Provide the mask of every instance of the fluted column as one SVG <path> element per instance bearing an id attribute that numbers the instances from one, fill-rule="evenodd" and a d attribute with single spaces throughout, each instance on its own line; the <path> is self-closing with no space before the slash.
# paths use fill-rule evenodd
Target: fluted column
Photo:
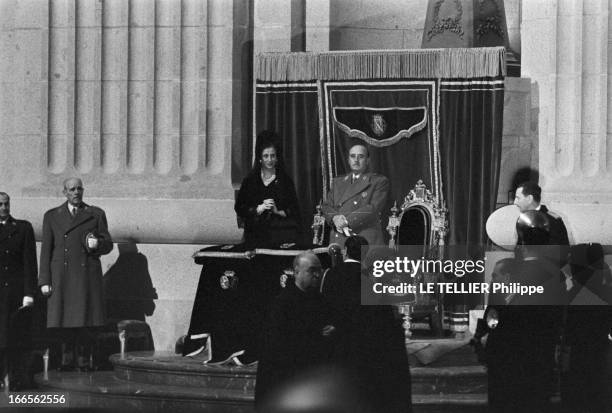
<path id="1" fill-rule="evenodd" d="M 102 30 L 102 80 L 101 84 L 102 90 L 101 151 L 101 164 L 104 174 L 124 173 L 126 165 L 125 150 L 127 146 L 128 70 L 129 36 L 128 26 L 129 14 L 129 2 L 124 0 L 106 0 L 103 7 Z"/>
<path id="2" fill-rule="evenodd" d="M 254 11 L 254 54 L 276 51 L 278 52 L 291 51 L 291 34 L 292 30 L 291 21 L 291 8 L 292 2 L 287 0 L 255 0 Z"/>
<path id="3" fill-rule="evenodd" d="M 611 69 L 609 12 L 610 4 L 608 0 L 559 1 L 555 0 L 523 1 L 521 36 L 522 52 L 522 75 L 532 79 L 532 97 L 533 133 L 537 136 L 540 180 L 545 202 L 554 205 L 570 221 L 574 231 L 574 241 L 600 241 L 612 243 L 612 228 L 605 218 L 612 203 L 612 171 L 611 154 L 612 110 L 610 103 L 612 96 L 609 74 Z"/>
<path id="4" fill-rule="evenodd" d="M 47 164 L 50 172 L 60 174 L 72 166 L 74 154 L 75 92 L 75 3 L 71 0 L 51 0 L 49 4 L 49 66 L 48 127 L 47 150 Z"/>
<path id="5" fill-rule="evenodd" d="M 180 166 L 183 174 L 192 174 L 199 169 L 206 167 L 206 136 L 207 120 L 206 116 L 207 98 L 207 69 L 208 65 L 207 58 L 208 49 L 206 28 L 207 20 L 207 0 L 183 0 L 182 17 L 181 49 L 183 50 L 181 61 L 181 77 L 182 81 L 181 98 L 180 153 Z"/>
<path id="6" fill-rule="evenodd" d="M 331 22 L 330 15 L 330 0 L 306 0 L 306 51 L 318 52 L 329 51 L 330 49 L 330 26 Z"/>

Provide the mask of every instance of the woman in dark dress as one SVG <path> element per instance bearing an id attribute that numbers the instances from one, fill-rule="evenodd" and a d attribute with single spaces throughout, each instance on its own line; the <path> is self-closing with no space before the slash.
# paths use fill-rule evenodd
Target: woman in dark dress
<path id="1" fill-rule="evenodd" d="M 245 242 L 248 248 L 255 247 L 278 247 L 283 244 L 297 242 L 297 237 L 299 225 L 299 208 L 294 184 L 283 168 L 280 159 L 280 153 L 271 133 L 263 133 L 258 136 L 257 157 L 250 173 L 242 182 L 235 204 L 235 210 L 245 229 Z"/>

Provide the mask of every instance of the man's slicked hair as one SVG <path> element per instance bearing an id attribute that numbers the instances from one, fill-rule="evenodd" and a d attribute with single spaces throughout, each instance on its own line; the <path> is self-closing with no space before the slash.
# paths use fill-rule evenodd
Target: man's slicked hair
<path id="1" fill-rule="evenodd" d="M 358 261 L 361 261 L 362 257 L 367 254 L 368 241 L 363 237 L 358 235 L 354 235 L 347 238 L 345 242 L 346 254 L 348 258 Z M 362 255 L 362 247 L 366 247 L 363 252 L 365 252 Z"/>
<path id="2" fill-rule="evenodd" d="M 5 192 L 0 192 L 0 197 L 4 197 L 3 196 L 7 198 L 10 202 L 10 196 Z"/>
<path id="3" fill-rule="evenodd" d="M 531 181 L 527 181 L 518 185 L 517 190 L 522 187 L 522 192 L 524 196 L 532 195 L 535 202 L 540 203 L 541 199 L 541 193 L 542 191 L 540 186 L 535 182 Z"/>

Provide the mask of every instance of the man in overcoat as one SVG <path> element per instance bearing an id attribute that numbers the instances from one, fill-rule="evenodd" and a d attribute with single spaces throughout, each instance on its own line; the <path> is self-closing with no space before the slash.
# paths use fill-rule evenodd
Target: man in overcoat
<path id="1" fill-rule="evenodd" d="M 347 237 L 354 234 L 364 237 L 370 245 L 382 245 L 384 241 L 380 220 L 382 211 L 386 204 L 389 193 L 389 180 L 384 176 L 378 174 L 367 172 L 369 164 L 369 153 L 367 147 L 361 144 L 356 144 L 349 149 L 348 160 L 351 171 L 350 173 L 333 179 L 327 200 L 322 206 L 322 210 L 328 223 L 333 227 L 330 237 L 330 243 L 336 243 L 343 246 Z"/>
<path id="2" fill-rule="evenodd" d="M 106 215 L 101 208 L 83 203 L 83 182 L 76 177 L 64 180 L 63 192 L 67 201 L 61 205 L 46 212 L 43 221 L 43 233 L 40 262 L 39 285 L 43 294 L 48 297 L 47 314 L 47 327 L 76 329 L 103 326 L 105 321 L 103 280 L 100 256 L 109 253 L 113 247 L 112 239 L 108 231 Z"/>
<path id="3" fill-rule="evenodd" d="M 10 214 L 10 198 L 8 194 L 0 191 L 0 383 L 8 373 L 11 390 L 16 391 L 26 388 L 30 385 L 27 373 L 27 359 L 26 354 L 29 349 L 24 347 L 24 343 L 28 341 L 17 335 L 29 330 L 29 326 L 15 326 L 15 320 L 26 319 L 28 317 L 18 317 L 17 313 L 33 305 L 36 288 L 37 265 L 35 240 L 32 226 L 28 221 L 15 219 Z"/>

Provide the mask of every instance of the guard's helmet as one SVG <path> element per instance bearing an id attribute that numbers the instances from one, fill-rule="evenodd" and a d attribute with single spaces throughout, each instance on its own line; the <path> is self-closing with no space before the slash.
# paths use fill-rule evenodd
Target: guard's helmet
<path id="1" fill-rule="evenodd" d="M 545 213 L 535 210 L 530 210 L 521 213 L 516 223 L 516 229 L 518 236 L 519 244 L 528 245 L 545 245 L 549 243 L 550 235 L 550 222 L 548 217 Z"/>

